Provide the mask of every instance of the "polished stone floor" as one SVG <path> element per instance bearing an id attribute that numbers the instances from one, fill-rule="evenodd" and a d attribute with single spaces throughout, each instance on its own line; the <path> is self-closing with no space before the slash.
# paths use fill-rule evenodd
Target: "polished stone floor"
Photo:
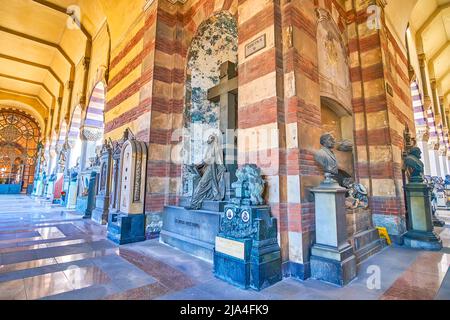
<path id="1" fill-rule="evenodd" d="M 108 300 L 139 299 L 171 299 L 270 300 L 293 299 L 304 300 L 353 299 L 357 300 L 440 299 L 450 300 L 450 211 L 440 211 L 438 215 L 447 222 L 447 227 L 437 229 L 446 247 L 440 252 L 427 252 L 398 247 L 389 247 L 358 266 L 358 278 L 345 288 L 340 288 L 313 280 L 301 281 L 290 278 L 260 292 L 240 290 L 217 279 L 212 275 L 212 265 L 154 240 L 118 247 L 105 238 L 106 228 L 88 220 L 83 220 L 79 214 L 65 210 L 57 205 L 51 205 L 46 201 L 25 196 L 0 195 L 0 300 L 49 299 L 104 299 Z"/>

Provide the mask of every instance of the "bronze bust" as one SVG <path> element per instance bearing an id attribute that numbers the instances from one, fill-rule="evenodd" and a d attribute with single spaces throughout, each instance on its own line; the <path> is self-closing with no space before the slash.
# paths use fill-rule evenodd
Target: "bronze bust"
<path id="1" fill-rule="evenodd" d="M 414 147 L 410 149 L 408 156 L 405 157 L 404 161 L 405 167 L 410 176 L 409 180 L 410 180 L 411 183 L 423 183 L 424 164 L 421 160 L 421 155 L 422 153 L 419 147 Z"/>
<path id="2" fill-rule="evenodd" d="M 320 141 L 322 148 L 316 152 L 315 156 L 315 160 L 322 168 L 325 174 L 325 179 L 324 183 L 329 184 L 337 183 L 336 182 L 335 178 L 339 172 L 337 159 L 336 156 L 332 150 L 336 147 L 336 142 L 334 136 L 330 133 L 326 133 L 321 136 Z"/>

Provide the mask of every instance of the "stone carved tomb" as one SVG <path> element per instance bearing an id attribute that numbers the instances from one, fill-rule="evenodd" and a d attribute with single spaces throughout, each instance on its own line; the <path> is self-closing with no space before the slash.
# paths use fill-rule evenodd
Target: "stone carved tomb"
<path id="1" fill-rule="evenodd" d="M 119 175 L 118 180 L 120 182 L 118 202 L 119 209 L 119 213 L 110 213 L 108 221 L 108 238 L 117 243 L 122 244 L 141 241 L 145 240 L 145 221 L 144 206 L 145 194 L 147 158 L 148 148 L 146 143 L 135 140 L 134 137 L 127 140 L 124 144 L 121 151 Z"/>

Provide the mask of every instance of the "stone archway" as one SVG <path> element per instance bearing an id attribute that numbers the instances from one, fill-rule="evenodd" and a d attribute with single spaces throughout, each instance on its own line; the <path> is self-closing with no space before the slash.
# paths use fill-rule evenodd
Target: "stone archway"
<path id="1" fill-rule="evenodd" d="M 338 141 L 348 141 L 354 145 L 353 119 L 352 102 L 352 90 L 350 78 L 350 70 L 347 50 L 344 37 L 333 18 L 327 10 L 320 8 L 315 9 L 318 21 L 317 28 L 318 60 L 319 83 L 320 87 L 321 105 L 321 119 L 323 132 L 332 132 Z M 336 155 L 340 165 L 340 169 L 350 176 L 354 176 L 355 172 L 354 167 L 354 157 L 352 152 L 344 152 L 336 150 Z"/>
<path id="2" fill-rule="evenodd" d="M 33 183 L 39 142 L 41 135 L 41 129 L 35 120 L 26 113 L 7 109 L 2 109 L 0 113 L 0 184 L 14 184 L 19 185 L 18 191 L 26 189 L 28 185 Z"/>
<path id="3" fill-rule="evenodd" d="M 81 129 L 81 138 L 83 142 L 80 164 L 81 171 L 88 167 L 89 167 L 96 155 L 97 149 L 101 147 L 103 141 L 104 131 L 104 112 L 105 106 L 106 88 L 104 83 L 100 80 L 94 88 L 92 92 Z"/>

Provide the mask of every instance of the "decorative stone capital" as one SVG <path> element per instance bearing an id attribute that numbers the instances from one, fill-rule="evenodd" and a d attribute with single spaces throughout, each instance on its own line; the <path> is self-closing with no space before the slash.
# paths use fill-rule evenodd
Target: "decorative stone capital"
<path id="1" fill-rule="evenodd" d="M 88 141 L 95 141 L 99 140 L 102 136 L 103 133 L 101 128 L 97 128 L 84 126 L 85 127 L 81 128 L 81 134 L 82 138 Z"/>
<path id="2" fill-rule="evenodd" d="M 437 140 L 435 138 L 428 140 L 429 149 L 432 150 L 439 150 L 439 141 L 435 141 Z"/>
<path id="3" fill-rule="evenodd" d="M 434 90 L 436 89 L 436 86 L 437 82 L 435 78 L 434 78 L 430 79 L 430 81 L 431 89 Z"/>
<path id="4" fill-rule="evenodd" d="M 417 141 L 428 142 L 429 140 L 429 132 L 428 127 L 424 126 L 416 127 L 416 139 Z"/>
<path id="5" fill-rule="evenodd" d="M 88 57 L 84 57 L 83 62 L 83 66 L 85 69 L 86 70 L 90 69 L 89 68 L 91 59 Z"/>
<path id="6" fill-rule="evenodd" d="M 82 94 L 79 96 L 79 104 L 84 106 L 85 104 L 86 106 L 86 95 Z"/>
<path id="7" fill-rule="evenodd" d="M 429 95 L 425 95 L 423 99 L 424 100 L 424 104 L 425 110 L 427 110 L 431 107 L 432 103 L 431 97 Z"/>

